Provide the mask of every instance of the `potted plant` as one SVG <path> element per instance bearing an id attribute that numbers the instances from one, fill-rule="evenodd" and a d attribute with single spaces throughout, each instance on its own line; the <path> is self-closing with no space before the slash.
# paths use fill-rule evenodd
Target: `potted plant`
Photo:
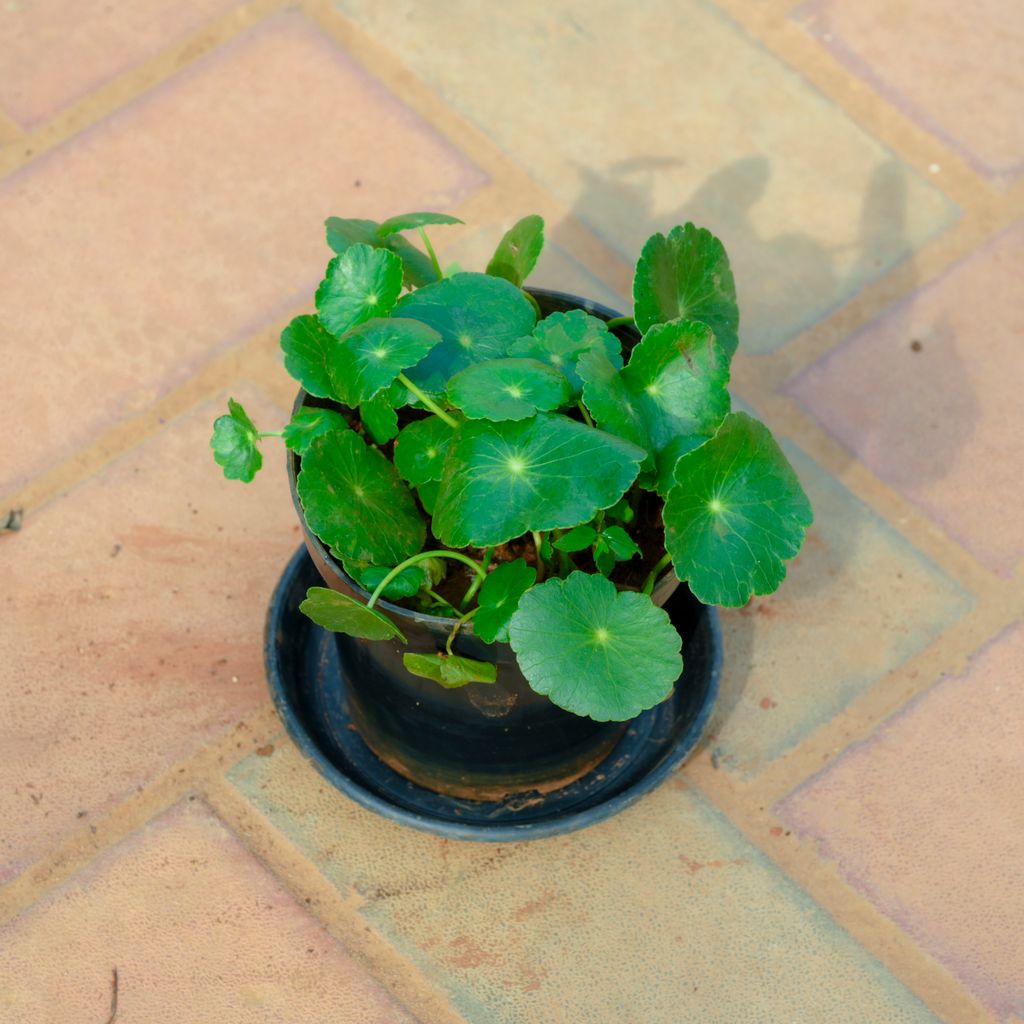
<path id="1" fill-rule="evenodd" d="M 326 238 L 335 252 L 316 294 L 316 313 L 295 318 L 281 335 L 285 366 L 303 389 L 283 430 L 293 491 L 309 551 L 327 586 L 310 588 L 300 608 L 314 622 L 337 634 L 352 718 L 367 744 L 389 766 L 428 789 L 482 800 L 515 790 L 557 788 L 591 769 L 612 749 L 627 722 L 668 698 L 683 669 L 681 637 L 663 606 L 679 580 L 706 605 L 739 606 L 778 587 L 812 520 L 811 505 L 770 430 L 746 413 L 731 411 L 728 383 L 739 320 L 732 273 L 721 241 L 689 223 L 648 239 L 636 264 L 633 317 L 618 316 L 582 299 L 523 287 L 543 246 L 543 221 L 526 216 L 503 237 L 484 274 L 442 270 L 424 228 L 460 222 L 446 214 L 414 213 L 381 222 L 329 218 Z M 234 400 L 213 427 L 212 452 L 228 478 L 250 481 L 263 462 L 259 444 L 266 436 Z M 425 253 L 403 236 L 418 230 Z"/>

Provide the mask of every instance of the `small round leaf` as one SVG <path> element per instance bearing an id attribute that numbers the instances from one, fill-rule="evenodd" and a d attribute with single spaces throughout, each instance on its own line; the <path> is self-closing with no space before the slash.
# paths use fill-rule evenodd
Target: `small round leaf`
<path id="1" fill-rule="evenodd" d="M 571 394 L 569 383 L 563 374 L 536 359 L 506 358 L 479 363 L 462 370 L 449 381 L 447 391 L 449 401 L 471 419 L 488 419 L 492 421 L 525 419 L 539 410 L 546 411 L 556 409 L 568 403 Z"/>
<path id="2" fill-rule="evenodd" d="M 668 235 L 655 234 L 645 243 L 637 265 L 633 285 L 635 323 L 643 334 L 654 324 L 683 318 L 703 321 L 710 327 L 727 356 L 731 357 L 737 348 L 739 315 L 733 276 L 727 255 L 721 241 L 707 230 L 689 223 L 672 229 Z"/>
<path id="3" fill-rule="evenodd" d="M 355 244 L 329 262 L 326 274 L 316 293 L 316 304 L 320 320 L 330 333 L 338 337 L 371 318 L 388 316 L 402 290 L 403 272 L 401 259 L 387 249 L 377 249 L 367 245 Z"/>
<path id="4" fill-rule="evenodd" d="M 528 420 L 499 422 L 475 421 L 462 425 L 449 450 L 433 519 L 434 534 L 452 548 L 496 545 L 529 531 L 568 528 L 590 520 L 598 510 L 615 504 L 636 477 L 644 452 L 625 440 L 584 425 L 559 414 L 540 413 Z"/>
<path id="5" fill-rule="evenodd" d="M 301 455 L 305 454 L 313 441 L 332 430 L 347 430 L 347 424 L 343 415 L 333 410 L 306 406 L 299 409 L 283 430 L 283 439 L 287 447 Z"/>
<path id="6" fill-rule="evenodd" d="M 324 398 L 335 398 L 335 392 L 328 373 L 327 364 L 328 352 L 338 344 L 337 339 L 327 330 L 316 316 L 304 315 L 294 318 L 281 334 L 280 343 L 287 372 L 311 395 Z"/>
<path id="7" fill-rule="evenodd" d="M 505 279 L 517 286 L 521 286 L 536 265 L 544 244 L 544 221 L 539 215 L 531 215 L 521 219 L 504 235 L 486 269 L 487 274 Z"/>
<path id="8" fill-rule="evenodd" d="M 448 225 L 463 224 L 464 222 L 458 218 L 445 214 L 429 212 L 414 212 L 393 217 L 386 220 L 379 225 L 377 232 L 381 238 L 385 238 L 394 233 L 432 225 Z"/>
<path id="9" fill-rule="evenodd" d="M 371 220 L 330 217 L 325 224 L 328 244 L 339 256 L 354 244 L 365 244 L 380 248 L 386 248 L 398 255 L 402 261 L 404 273 L 404 283 L 411 288 L 423 286 L 436 280 L 436 274 L 432 263 L 428 256 L 397 233 L 382 238 L 378 233 L 378 223 Z"/>
<path id="10" fill-rule="evenodd" d="M 359 405 L 359 413 L 361 421 L 369 434 L 377 444 L 385 444 L 396 436 L 398 432 L 398 420 L 397 413 L 390 403 L 388 391 L 381 391 L 372 398 Z"/>
<path id="11" fill-rule="evenodd" d="M 795 473 L 766 426 L 743 413 L 732 413 L 724 422 L 715 437 L 680 459 L 675 468 L 675 484 L 668 492 L 663 513 L 666 545 L 679 579 L 688 581 L 691 591 L 703 603 L 734 607 L 744 605 L 753 596 L 774 592 L 786 575 L 784 561 L 797 555 L 813 516 L 812 509 Z"/>
<path id="12" fill-rule="evenodd" d="M 480 590 L 478 597 L 479 608 L 473 620 L 474 632 L 487 643 L 508 641 L 508 622 L 517 607 L 521 596 L 535 584 L 537 575 L 536 568 L 527 564 L 524 559 L 520 558 L 499 564 L 487 577 Z"/>
<path id="13" fill-rule="evenodd" d="M 403 657 L 403 662 L 408 671 L 415 675 L 433 680 L 446 688 L 456 688 L 471 683 L 496 683 L 497 668 L 495 664 L 443 653 L 424 654 L 420 653 L 405 653 Z"/>
<path id="14" fill-rule="evenodd" d="M 397 438 L 394 450 L 394 463 L 402 477 L 415 486 L 441 479 L 446 455 L 454 434 L 453 428 L 438 416 L 431 416 L 411 423 L 402 429 Z"/>
<path id="15" fill-rule="evenodd" d="M 412 495 L 391 464 L 378 449 L 366 444 L 353 430 L 331 432 L 313 442 L 303 460 L 296 484 L 308 525 L 318 537 L 339 554 L 345 562 L 384 565 L 396 565 L 421 550 L 426 534 L 426 526 L 419 514 Z"/>
<path id="16" fill-rule="evenodd" d="M 259 432 L 241 405 L 233 399 L 228 399 L 229 413 L 216 419 L 210 443 L 216 463 L 221 466 L 226 478 L 250 482 L 262 465 L 262 455 L 258 447 Z"/>
<path id="17" fill-rule="evenodd" d="M 666 614 L 644 594 L 618 591 L 605 577 L 574 571 L 566 580 L 553 578 L 525 593 L 509 625 L 510 641 L 522 672 L 534 690 L 547 696 L 560 708 L 601 721 L 625 721 L 666 699 L 682 671 L 681 639 Z"/>
<path id="18" fill-rule="evenodd" d="M 314 622 L 330 631 L 372 640 L 398 638 L 406 642 L 404 634 L 387 616 L 375 609 L 371 609 L 353 597 L 320 587 L 308 588 L 306 598 L 299 606 L 301 611 Z"/>

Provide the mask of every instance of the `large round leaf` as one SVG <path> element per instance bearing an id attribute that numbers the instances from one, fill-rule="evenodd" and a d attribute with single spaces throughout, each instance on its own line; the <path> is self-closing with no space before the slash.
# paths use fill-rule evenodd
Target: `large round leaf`
<path id="1" fill-rule="evenodd" d="M 585 381 L 582 399 L 601 428 L 632 441 L 648 452 L 652 459 L 644 468 L 654 468 L 656 489 L 664 495 L 672 483 L 672 475 L 677 458 L 711 438 L 730 409 L 728 358 L 706 324 L 695 321 L 676 321 L 651 327 L 632 353 L 628 366 L 618 372 L 599 350 L 583 356 L 577 368 Z"/>
<path id="2" fill-rule="evenodd" d="M 525 419 L 539 410 L 546 411 L 556 409 L 568 403 L 571 394 L 568 381 L 562 373 L 535 359 L 519 358 L 504 358 L 476 364 L 461 371 L 449 381 L 447 390 L 448 400 L 471 419 L 488 419 L 493 421 Z"/>
<path id="3" fill-rule="evenodd" d="M 520 290 L 505 280 L 478 273 L 458 273 L 437 283 L 429 285 L 403 297 L 394 310 L 394 315 L 419 320 L 439 331 L 443 340 L 422 362 L 407 373 L 410 379 L 433 396 L 442 394 L 451 375 L 475 363 L 505 356 L 512 341 L 530 332 L 536 320 L 533 308 Z"/>
<path id="4" fill-rule="evenodd" d="M 446 454 L 455 430 L 438 416 L 431 416 L 412 422 L 402 429 L 395 443 L 394 456 L 395 465 L 402 477 L 416 487 L 432 481 L 439 481 L 442 477 Z"/>
<path id="5" fill-rule="evenodd" d="M 753 596 L 774 592 L 786 575 L 784 561 L 797 555 L 813 516 L 812 509 L 795 473 L 766 426 L 743 413 L 732 413 L 724 422 L 716 436 L 678 461 L 675 468 L 675 483 L 667 495 L 664 511 L 666 545 L 679 579 L 688 581 L 691 590 L 703 603 L 727 606 L 742 606 Z"/>
<path id="6" fill-rule="evenodd" d="M 301 612 L 319 625 L 333 632 L 374 640 L 398 638 L 406 643 L 406 638 L 398 627 L 387 616 L 375 609 L 369 609 L 366 605 L 354 598 L 323 587 L 313 587 L 308 589 L 306 598 L 299 606 Z"/>
<path id="7" fill-rule="evenodd" d="M 433 517 L 433 532 L 446 544 L 454 548 L 500 544 L 525 532 L 571 527 L 589 520 L 598 510 L 615 504 L 635 478 L 645 452 L 623 439 L 586 426 L 561 415 L 541 413 L 528 420 L 494 423 L 478 421 L 463 424 L 450 447 Z"/>
<path id="8" fill-rule="evenodd" d="M 327 330 L 316 316 L 303 315 L 293 319 L 281 334 L 280 340 L 286 370 L 311 395 L 324 398 L 336 398 L 327 368 L 328 353 L 338 344 L 337 339 Z"/>
<path id="9" fill-rule="evenodd" d="M 328 351 L 327 368 L 335 392 L 342 402 L 353 407 L 368 401 L 395 381 L 399 373 L 420 361 L 440 340 L 440 334 L 418 320 L 399 318 L 374 318 L 350 330 Z"/>
<path id="10" fill-rule="evenodd" d="M 388 249 L 379 249 L 363 244 L 349 246 L 343 254 L 332 259 L 328 265 L 326 275 L 316 292 L 316 304 L 320 320 L 331 333 L 339 337 L 354 327 L 372 318 L 388 316 L 403 287 L 403 271 L 401 259 Z"/>
<path id="11" fill-rule="evenodd" d="M 712 329 L 718 342 L 730 358 L 737 348 L 739 315 L 732 271 L 723 244 L 708 231 L 690 223 L 672 229 L 668 235 L 654 234 L 645 244 L 638 262 L 634 279 L 634 317 L 637 327 L 644 333 L 653 324 L 684 318 L 703 321 Z"/>
<path id="12" fill-rule="evenodd" d="M 486 269 L 487 274 L 505 279 L 520 287 L 535 266 L 544 245 L 544 221 L 539 215 L 530 215 L 521 219 L 504 235 Z"/>
<path id="13" fill-rule="evenodd" d="M 377 449 L 367 445 L 353 430 L 331 432 L 313 442 L 303 459 L 297 482 L 298 492 L 309 528 L 346 562 L 395 566 L 419 551 L 425 539 L 426 527 L 417 510 L 413 496 L 390 463 Z"/>
<path id="14" fill-rule="evenodd" d="M 531 336 L 519 339 L 510 346 L 508 354 L 536 359 L 549 364 L 564 374 L 570 383 L 574 396 L 578 398 L 583 385 L 576 368 L 581 355 L 595 350 L 604 353 L 616 369 L 622 367 L 621 346 L 619 339 L 608 330 L 605 322 L 581 310 L 551 313 L 535 325 Z"/>
<path id="15" fill-rule="evenodd" d="M 422 286 L 436 280 L 437 276 L 432 263 L 428 256 L 399 234 L 383 236 L 378 234 L 379 223 L 371 220 L 329 217 L 325 225 L 328 244 L 339 256 L 354 244 L 367 244 L 375 247 L 386 248 L 398 255 L 402 261 L 404 273 L 404 282 L 409 288 Z"/>
<path id="16" fill-rule="evenodd" d="M 577 571 L 564 580 L 554 578 L 524 593 L 509 626 L 510 640 L 520 668 L 532 688 L 566 710 L 601 721 L 628 720 L 665 699 L 682 672 L 681 639 L 665 612 L 654 605 L 648 596 L 635 592 L 621 592 L 606 578 Z"/>

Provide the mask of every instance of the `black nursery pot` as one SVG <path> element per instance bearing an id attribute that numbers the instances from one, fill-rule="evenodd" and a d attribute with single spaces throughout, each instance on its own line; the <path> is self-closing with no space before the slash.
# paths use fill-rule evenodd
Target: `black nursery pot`
<path id="1" fill-rule="evenodd" d="M 596 721 L 566 712 L 530 688 L 508 643 L 484 644 L 466 624 L 453 646 L 458 654 L 497 665 L 497 681 L 493 684 L 472 683 L 452 690 L 409 673 L 401 660 L 404 653 L 432 653 L 443 649 L 456 620 L 427 615 L 381 600 L 376 606 L 393 618 L 408 640 L 371 641 L 337 634 L 338 654 L 346 669 L 348 710 L 365 743 L 386 765 L 424 788 L 457 797 L 490 802 L 524 790 L 550 791 L 571 783 L 601 762 L 620 739 L 628 723 Z M 356 584 L 306 525 L 295 483 L 301 459 L 289 452 L 288 462 L 290 487 L 309 554 L 327 587 L 367 601 L 370 595 Z M 545 314 L 579 308 L 607 320 L 619 315 L 606 307 L 558 292 L 530 289 Z M 659 605 L 670 597 L 677 582 L 670 569 L 652 595 Z M 310 397 L 301 391 L 294 407 L 299 408 Z"/>

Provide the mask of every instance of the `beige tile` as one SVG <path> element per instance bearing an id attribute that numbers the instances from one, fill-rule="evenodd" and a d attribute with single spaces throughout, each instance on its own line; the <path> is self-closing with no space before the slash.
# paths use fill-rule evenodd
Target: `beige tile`
<path id="1" fill-rule="evenodd" d="M 734 264 L 742 309 L 741 342 L 748 352 L 772 350 L 856 293 L 957 217 L 951 202 L 709 3 L 698 0 L 656 0 L 631 6 L 612 0 L 522 0 L 516 4 L 484 5 L 466 0 L 427 5 L 410 1 L 338 0 L 338 7 L 385 44 L 573 211 L 576 216 L 631 264 L 648 236 L 691 218 L 723 237 Z"/>
<path id="2" fill-rule="evenodd" d="M 107 1021 L 110 1014 L 112 970 L 118 973 L 117 1021 L 153 1024 L 324 1024 L 412 1024 L 412 1019 L 325 931 L 201 803 L 185 801 L 104 855 L 97 863 L 0 930 L 0 1021 L 11 1024 L 53 1024 L 58 1021 Z"/>
<path id="3" fill-rule="evenodd" d="M 1024 1016 L 1024 891 L 1021 872 L 1024 861 L 1024 805 L 1021 800 L 1021 781 L 1024 776 L 1024 717 L 1020 697 L 1024 673 L 1024 626 L 1016 626 L 976 654 L 965 674 L 939 683 L 783 803 L 780 813 L 798 832 L 818 840 L 822 855 L 837 862 L 850 881 L 965 983 L 1002 1021 Z"/>
<path id="4" fill-rule="evenodd" d="M 321 225 L 326 214 L 381 217 L 410 208 L 448 207 L 480 184 L 482 175 L 300 15 L 291 12 L 272 19 L 200 61 L 134 103 L 0 184 L 0 307 L 5 310 L 0 408 L 18 412 L 8 417 L 0 464 L 0 495 L 181 383 L 214 354 L 311 297 L 329 256 Z"/>
<path id="5" fill-rule="evenodd" d="M 27 128 L 31 128 L 112 78 L 177 43 L 208 20 L 232 8 L 238 0 L 135 0 L 128 4 L 81 3 L 74 0 L 8 0 L 0 5 L 0 103 Z"/>
<path id="6" fill-rule="evenodd" d="M 268 442 L 267 464 L 250 487 L 224 480 L 207 447 L 213 420 L 223 409 L 224 400 L 203 406 L 97 476 L 26 519 L 20 532 L 0 537 L 3 566 L 0 643 L 0 822 L 0 884 L 73 831 L 84 829 L 159 772 L 196 751 L 267 700 L 261 648 L 263 623 L 272 587 L 299 540 L 278 441 Z M 285 415 L 246 387 L 235 391 L 259 424 L 273 430 Z"/>

